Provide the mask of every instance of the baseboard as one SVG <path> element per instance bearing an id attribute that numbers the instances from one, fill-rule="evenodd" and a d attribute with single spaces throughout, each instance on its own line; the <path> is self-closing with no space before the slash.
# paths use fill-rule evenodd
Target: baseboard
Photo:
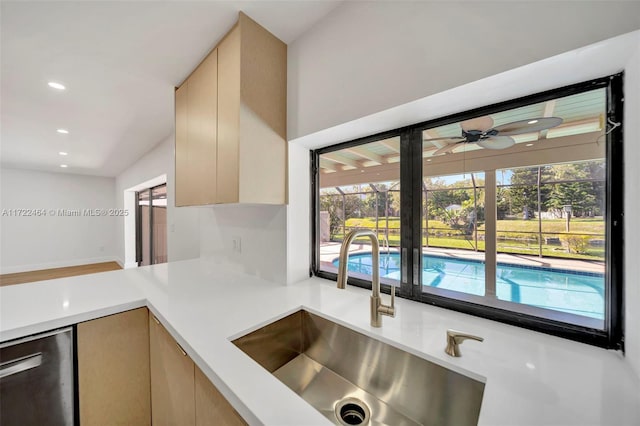
<path id="1" fill-rule="evenodd" d="M 26 272 L 41 270 L 84 265 L 96 263 L 101 263 L 115 261 L 122 266 L 117 257 L 113 256 L 107 256 L 101 257 L 83 259 L 62 261 L 34 264 L 15 266 L 2 267 L 0 270 L 0 274 L 4 275 L 8 274 Z"/>
<path id="2" fill-rule="evenodd" d="M 123 264 L 120 265 L 124 268 L 122 269 L 130 269 L 139 267 L 137 262 L 127 262 Z"/>

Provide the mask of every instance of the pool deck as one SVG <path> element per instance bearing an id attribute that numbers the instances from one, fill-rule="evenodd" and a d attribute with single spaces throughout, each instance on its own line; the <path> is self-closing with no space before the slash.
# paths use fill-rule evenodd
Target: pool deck
<path id="1" fill-rule="evenodd" d="M 591 261 L 571 259 L 533 256 L 515 254 L 497 253 L 497 259 L 498 263 L 505 263 L 526 266 L 558 269 L 597 273 L 605 273 L 605 263 L 601 261 Z M 422 254 L 430 254 L 457 259 L 463 259 L 484 260 L 484 252 L 479 252 L 456 249 L 451 249 L 428 247 L 423 247 Z M 341 243 L 332 242 L 322 244 L 320 248 L 320 260 L 321 264 L 325 270 L 336 270 L 332 263 L 339 255 Z M 372 251 L 369 244 L 352 244 L 348 253 L 363 253 Z M 398 249 L 391 248 L 392 253 Z"/>

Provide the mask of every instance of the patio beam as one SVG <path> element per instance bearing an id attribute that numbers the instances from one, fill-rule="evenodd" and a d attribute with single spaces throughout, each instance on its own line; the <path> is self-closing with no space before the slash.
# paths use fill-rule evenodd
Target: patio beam
<path id="1" fill-rule="evenodd" d="M 546 102 L 544 108 L 543 117 L 552 117 L 554 113 L 557 99 L 553 99 Z M 548 131 L 548 129 L 546 129 L 539 132 L 539 136 L 538 139 L 545 139 L 547 135 Z"/>
<path id="2" fill-rule="evenodd" d="M 391 138 L 393 139 L 382 140 L 378 142 L 381 144 L 392 151 L 396 154 L 400 152 L 399 142 L 400 141 L 395 139 L 397 138 Z M 392 142 L 392 141 L 396 141 L 397 143 Z"/>
<path id="3" fill-rule="evenodd" d="M 345 149 L 346 151 L 365 159 L 377 163 L 378 165 L 386 163 L 386 159 L 382 156 L 372 152 L 368 149 L 364 147 L 366 146 L 359 146 Z"/>
<path id="4" fill-rule="evenodd" d="M 362 167 L 361 163 L 355 160 L 350 159 L 341 155 L 337 153 L 331 153 L 321 154 L 321 159 L 325 159 L 337 163 L 355 168 L 360 168 Z"/>

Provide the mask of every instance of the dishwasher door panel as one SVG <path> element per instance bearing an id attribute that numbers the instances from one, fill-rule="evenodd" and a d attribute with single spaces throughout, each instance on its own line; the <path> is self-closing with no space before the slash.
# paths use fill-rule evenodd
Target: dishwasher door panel
<path id="1" fill-rule="evenodd" d="M 0 426 L 26 425 L 74 425 L 74 412 L 73 333 L 71 328 L 69 328 L 1 344 L 0 349 Z"/>

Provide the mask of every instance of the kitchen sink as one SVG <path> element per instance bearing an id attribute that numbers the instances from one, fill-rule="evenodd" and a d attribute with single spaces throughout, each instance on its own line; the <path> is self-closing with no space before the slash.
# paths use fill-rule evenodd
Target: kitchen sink
<path id="1" fill-rule="evenodd" d="M 485 384 L 479 381 L 357 332 L 304 310 L 300 310 L 237 339 L 232 342 L 334 423 L 341 425 L 477 425 Z"/>

